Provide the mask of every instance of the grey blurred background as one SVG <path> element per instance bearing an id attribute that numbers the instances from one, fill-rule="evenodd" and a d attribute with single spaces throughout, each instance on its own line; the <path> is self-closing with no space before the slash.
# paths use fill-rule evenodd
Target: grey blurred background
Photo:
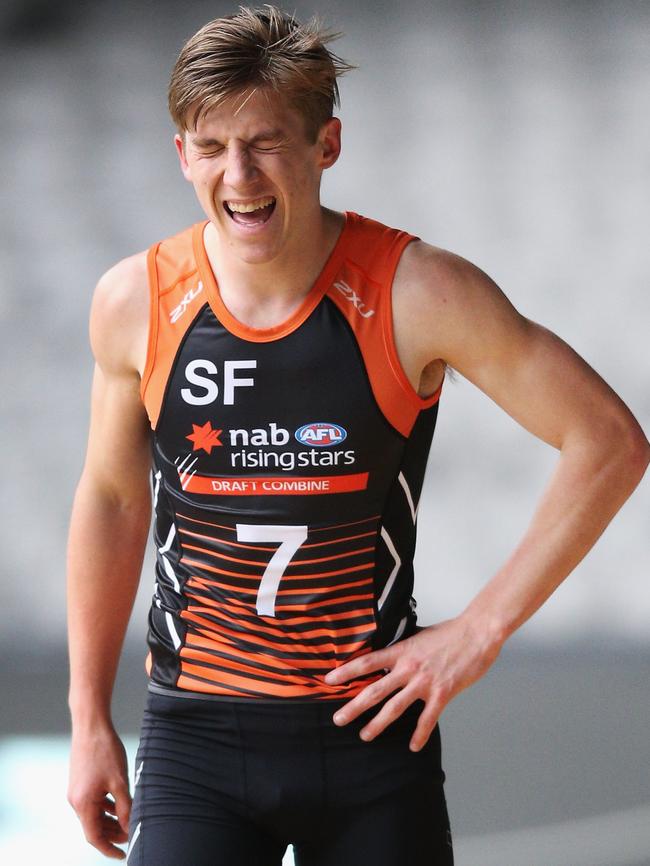
<path id="1" fill-rule="evenodd" d="M 551 328 L 574 347 L 626 401 L 646 431 L 650 428 L 648 365 L 650 254 L 650 4 L 646 2 L 356 2 L 354 7 L 341 1 L 285 5 L 303 19 L 315 12 L 346 35 L 332 47 L 360 68 L 342 79 L 343 158 L 323 178 L 323 202 L 371 216 L 467 257 L 493 277 L 521 312 Z M 182 43 L 210 18 L 236 11 L 235 2 L 5 2 L 0 7 L 2 197 L 0 245 L 3 448 L 1 685 L 0 736 L 68 734 L 64 553 L 69 510 L 84 456 L 92 362 L 86 334 L 93 285 L 110 264 L 204 217 L 177 166 L 165 101 L 169 72 Z M 650 697 L 649 484 L 644 481 L 589 555 L 538 614 L 510 641 L 488 676 L 450 705 L 441 722 L 449 804 L 461 866 L 629 866 L 650 863 Z M 419 516 L 416 595 L 422 625 L 457 614 L 507 557 L 526 528 L 558 453 L 529 435 L 462 377 L 445 383 Z M 125 736 L 137 735 L 144 697 L 145 624 L 154 575 L 148 556 L 115 690 L 115 723 Z"/>

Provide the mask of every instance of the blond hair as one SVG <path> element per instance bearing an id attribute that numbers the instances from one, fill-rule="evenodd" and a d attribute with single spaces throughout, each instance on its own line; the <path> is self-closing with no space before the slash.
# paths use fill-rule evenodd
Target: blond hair
<path id="1" fill-rule="evenodd" d="M 323 123 L 332 116 L 335 105 L 340 105 L 337 77 L 354 68 L 324 46 L 341 35 L 324 29 L 316 16 L 304 24 L 271 4 L 262 8 L 240 6 L 238 14 L 212 20 L 200 29 L 183 47 L 173 69 L 169 89 L 169 109 L 173 120 L 180 132 L 194 128 L 201 117 L 228 98 L 242 95 L 241 107 L 257 88 L 266 88 L 284 97 L 304 118 L 307 138 L 313 143 Z"/>

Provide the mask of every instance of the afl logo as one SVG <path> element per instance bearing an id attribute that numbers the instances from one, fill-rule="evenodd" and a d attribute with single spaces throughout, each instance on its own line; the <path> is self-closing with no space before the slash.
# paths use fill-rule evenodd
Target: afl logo
<path id="1" fill-rule="evenodd" d="M 346 438 L 347 432 L 344 428 L 336 424 L 327 422 L 313 422 L 302 426 L 295 432 L 295 436 L 298 441 L 304 445 L 324 447 L 338 444 Z"/>

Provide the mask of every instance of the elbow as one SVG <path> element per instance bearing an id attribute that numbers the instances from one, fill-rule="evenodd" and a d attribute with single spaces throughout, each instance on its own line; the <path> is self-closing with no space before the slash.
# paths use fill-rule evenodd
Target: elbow
<path id="1" fill-rule="evenodd" d="M 641 427 L 632 414 L 626 411 L 619 413 L 613 413 L 608 416 L 599 416 L 595 423 L 582 427 L 564 440 L 562 451 L 566 445 L 568 451 L 577 451 L 591 468 L 592 472 L 603 473 L 618 486 L 632 491 L 641 480 L 650 462 L 650 445 Z"/>
<path id="2" fill-rule="evenodd" d="M 629 417 L 619 426 L 614 437 L 612 437 L 612 452 L 615 457 L 618 470 L 634 489 L 643 477 L 650 462 L 650 444 L 641 427 L 633 417 Z"/>
<path id="3" fill-rule="evenodd" d="M 638 433 L 630 443 L 630 454 L 629 461 L 632 469 L 638 476 L 638 481 L 640 481 L 650 463 L 650 443 L 639 426 Z"/>
<path id="4" fill-rule="evenodd" d="M 91 471 L 88 467 L 84 467 L 77 489 L 76 497 L 80 498 L 107 514 L 111 513 L 117 517 L 121 515 L 131 520 L 140 520 L 146 522 L 150 520 L 152 508 L 152 500 L 148 477 L 148 472 L 142 469 L 134 470 L 121 485 L 116 483 L 114 479 L 103 473 Z"/>

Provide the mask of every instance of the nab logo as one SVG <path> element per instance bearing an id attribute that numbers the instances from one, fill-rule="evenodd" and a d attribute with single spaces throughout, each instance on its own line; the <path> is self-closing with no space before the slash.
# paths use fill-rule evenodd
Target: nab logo
<path id="1" fill-rule="evenodd" d="M 201 425 L 192 424 L 193 432 L 185 437 L 193 443 L 193 451 L 203 449 L 206 453 L 211 454 L 212 447 L 224 445 L 219 438 L 220 434 L 223 432 L 221 428 L 217 430 L 213 428 L 209 420 L 205 424 Z"/>
<path id="2" fill-rule="evenodd" d="M 374 314 L 374 310 L 365 308 L 365 305 L 362 300 L 350 286 L 342 280 L 334 281 L 334 286 L 343 294 L 346 299 L 353 303 L 356 309 L 364 318 L 368 318 Z"/>
<path id="3" fill-rule="evenodd" d="M 170 323 L 175 323 L 184 313 L 191 301 L 200 294 L 203 289 L 203 285 L 200 281 L 197 286 L 198 287 L 189 290 L 178 305 L 170 312 Z"/>
<path id="4" fill-rule="evenodd" d="M 313 422 L 302 426 L 295 432 L 295 436 L 298 441 L 305 445 L 322 447 L 336 445 L 343 441 L 347 436 L 347 431 L 342 427 L 336 424 L 327 422 Z"/>

